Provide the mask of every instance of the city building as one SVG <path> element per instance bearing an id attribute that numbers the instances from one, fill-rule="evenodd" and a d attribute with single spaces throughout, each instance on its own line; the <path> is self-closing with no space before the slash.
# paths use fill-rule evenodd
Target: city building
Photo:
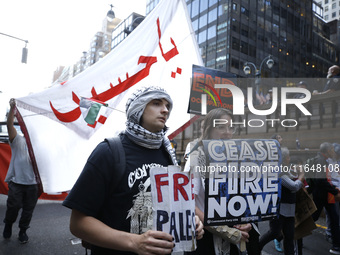
<path id="1" fill-rule="evenodd" d="M 316 1 L 318 5 L 323 7 L 324 16 L 324 20 L 327 22 L 329 22 L 335 20 L 339 20 L 340 16 L 340 1 L 338 0 L 323 0 L 321 1 Z"/>
<path id="2" fill-rule="evenodd" d="M 205 66 L 236 74 L 244 78 L 243 66 L 247 61 L 259 66 L 264 58 L 271 54 L 275 64 L 270 70 L 264 65 L 261 76 L 266 77 L 325 77 L 329 66 L 338 63 L 340 54 L 339 49 L 330 39 L 330 29 L 322 18 L 322 7 L 311 0 L 294 1 L 290 0 L 261 0 L 257 1 L 251 0 L 187 0 L 187 5 L 199 47 Z M 154 8 L 159 1 L 155 0 L 147 0 L 147 14 Z"/>
<path id="3" fill-rule="evenodd" d="M 118 24 L 116 28 L 113 30 L 112 34 L 112 38 L 111 49 L 113 49 L 123 41 L 145 18 L 144 16 L 133 12 L 128 17 Z"/>

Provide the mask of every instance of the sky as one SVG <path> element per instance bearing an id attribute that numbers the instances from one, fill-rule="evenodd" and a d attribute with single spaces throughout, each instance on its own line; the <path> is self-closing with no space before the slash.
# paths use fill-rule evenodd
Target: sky
<path id="1" fill-rule="evenodd" d="M 101 30 L 103 21 L 112 4 L 116 17 L 123 19 L 133 12 L 145 15 L 146 0 L 89 0 L 85 1 L 77 0 L 60 0 L 56 1 L 38 0 L 12 0 L 10 1 L 0 1 L 0 33 L 7 34 L 27 41 L 28 55 L 27 64 L 21 63 L 22 50 L 25 46 L 25 42 L 8 37 L 0 34 L 0 121 L 4 121 L 6 109 L 10 98 L 18 98 L 42 90 L 51 85 L 54 71 L 60 66 L 67 66 L 75 64 L 80 58 L 83 52 L 89 49 L 91 40 L 96 33 Z"/>

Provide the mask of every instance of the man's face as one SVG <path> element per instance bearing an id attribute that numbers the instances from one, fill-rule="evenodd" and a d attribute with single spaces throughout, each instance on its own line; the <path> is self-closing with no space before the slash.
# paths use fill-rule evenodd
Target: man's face
<path id="1" fill-rule="evenodd" d="M 164 99 L 154 99 L 148 103 L 142 115 L 140 125 L 146 129 L 151 132 L 156 133 L 162 130 L 165 126 L 165 124 L 168 118 L 169 113 L 170 105 L 168 101 Z"/>
<path id="2" fill-rule="evenodd" d="M 327 78 L 330 78 L 334 76 L 336 71 L 336 67 L 334 66 L 333 66 L 328 69 Z"/>
<path id="3" fill-rule="evenodd" d="M 282 142 L 283 138 L 279 135 L 278 134 L 277 138 L 276 138 L 279 143 L 282 144 Z"/>

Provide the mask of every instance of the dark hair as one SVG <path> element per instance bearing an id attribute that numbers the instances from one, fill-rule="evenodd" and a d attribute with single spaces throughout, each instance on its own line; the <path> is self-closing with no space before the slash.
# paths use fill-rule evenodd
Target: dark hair
<path id="1" fill-rule="evenodd" d="M 277 140 L 277 137 L 282 135 L 277 134 L 273 134 L 275 135 L 272 135 L 271 139 L 273 139 Z"/>
<path id="2" fill-rule="evenodd" d="M 231 117 L 231 119 L 233 119 L 233 115 L 231 111 L 227 109 L 221 108 L 216 108 L 212 110 L 211 110 L 206 116 L 204 120 L 202 140 L 210 139 L 210 132 L 213 127 L 213 123 L 214 119 L 220 119 L 223 115 L 227 115 Z"/>
<path id="3" fill-rule="evenodd" d="M 303 160 L 298 156 L 294 156 L 296 155 L 290 157 L 290 163 L 292 164 L 301 165 L 303 164 Z"/>
<path id="4" fill-rule="evenodd" d="M 320 152 L 323 153 L 327 153 L 331 148 L 332 150 L 333 146 L 332 144 L 328 142 L 325 142 L 321 144 L 320 147 Z"/>

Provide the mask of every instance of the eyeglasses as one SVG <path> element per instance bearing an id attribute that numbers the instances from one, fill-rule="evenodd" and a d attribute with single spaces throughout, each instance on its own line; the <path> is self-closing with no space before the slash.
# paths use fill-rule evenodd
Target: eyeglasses
<path id="1" fill-rule="evenodd" d="M 224 124 L 219 124 L 221 125 L 216 125 L 215 128 L 221 132 L 224 131 L 226 131 L 230 133 L 235 134 L 238 130 L 238 128 L 236 127 L 231 127 Z"/>

